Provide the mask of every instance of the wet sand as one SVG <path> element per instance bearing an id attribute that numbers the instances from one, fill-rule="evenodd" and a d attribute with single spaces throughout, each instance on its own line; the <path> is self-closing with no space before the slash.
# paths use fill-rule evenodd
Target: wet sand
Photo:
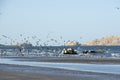
<path id="1" fill-rule="evenodd" d="M 0 80 L 118 80 L 120 79 L 120 75 L 114 74 L 98 73 L 93 72 L 79 71 L 68 70 L 60 69 L 51 68 L 39 67 L 22 66 L 18 65 L 14 65 L 0 64 Z"/>
<path id="2" fill-rule="evenodd" d="M 69 70 L 59 69 L 52 68 L 40 67 L 23 66 L 17 65 L 0 64 L 0 80 L 118 80 L 120 79 L 120 75 L 118 74 L 101 73 L 94 72 L 80 71 Z M 120 64 L 120 59 L 108 58 L 88 58 L 80 57 L 82 58 L 78 57 L 9 57 L 9 58 L 18 60 L 23 61 L 29 61 L 46 62 L 67 62 L 71 63 L 69 62 L 82 63 L 96 63 L 101 64 L 105 63 L 106 65 L 106 63 L 111 64 Z"/>
<path id="3" fill-rule="evenodd" d="M 78 77 L 65 76 L 55 75 L 56 76 L 51 75 L 37 74 L 26 73 L 16 72 L 4 72 L 6 71 L 2 72 L 4 71 L 0 72 L 0 80 L 91 80 L 86 78 L 87 79 L 81 79 Z"/>
<path id="4" fill-rule="evenodd" d="M 57 62 L 72 63 L 88 63 L 103 64 L 120 64 L 120 58 L 116 58 L 102 57 L 99 58 L 95 57 L 87 57 L 81 56 L 83 57 L 79 56 L 79 57 L 68 56 L 66 57 L 5 57 L 3 58 L 15 59 L 21 61 L 28 61 L 43 62 Z"/>

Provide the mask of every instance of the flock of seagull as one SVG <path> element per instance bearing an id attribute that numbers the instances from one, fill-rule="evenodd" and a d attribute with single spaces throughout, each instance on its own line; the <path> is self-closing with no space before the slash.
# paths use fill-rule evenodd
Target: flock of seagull
<path id="1" fill-rule="evenodd" d="M 50 36 L 48 36 L 49 34 L 47 35 L 46 40 L 44 40 L 44 43 L 42 39 L 37 37 L 37 36 L 32 36 L 32 37 L 29 37 L 29 36 L 25 37 L 22 34 L 20 34 L 20 38 L 19 39 L 21 39 L 21 40 L 13 39 L 14 38 L 8 37 L 9 36 L 3 35 L 3 34 L 0 34 L 1 37 L 0 38 L 1 41 L 3 38 L 5 38 L 5 40 L 8 40 L 9 42 L 5 42 L 5 43 L 11 43 L 12 46 L 14 44 L 14 45 L 20 43 L 21 45 L 23 43 L 31 44 L 32 43 L 31 40 L 35 42 L 35 46 L 42 46 L 43 45 L 43 46 L 48 46 L 49 45 L 49 43 L 57 44 L 60 45 L 60 41 L 63 41 L 64 44 L 67 41 L 63 40 L 63 37 L 61 36 L 59 37 L 59 40 L 57 40 L 53 38 L 50 38 Z M 17 41 L 20 41 L 20 42 Z M 59 41 L 59 40 L 61 40 Z"/>

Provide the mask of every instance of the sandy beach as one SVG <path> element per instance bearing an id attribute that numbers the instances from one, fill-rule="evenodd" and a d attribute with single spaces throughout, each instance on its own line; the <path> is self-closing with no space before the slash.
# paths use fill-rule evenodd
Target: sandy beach
<path id="1" fill-rule="evenodd" d="M 81 71 L 69 70 L 53 68 L 43 67 L 36 67 L 28 66 L 18 65 L 4 64 L 0 64 L 0 80 L 118 80 L 120 79 L 120 75 L 118 74 L 105 73 L 101 73 L 85 71 Z M 52 57 L 16 57 L 12 58 L 14 57 L 9 57 L 9 59 L 15 59 L 21 61 L 28 61 L 45 62 L 60 62 L 75 63 L 73 62 L 78 63 L 90 63 L 95 64 L 93 63 L 104 64 L 102 63 L 107 64 L 105 63 L 112 64 L 119 64 L 120 62 L 120 60 L 118 59 L 108 59 L 110 58 L 106 59 L 105 58 L 99 59 L 91 58 L 87 59 L 87 58 L 69 57 L 58 57 L 60 58 Z"/>

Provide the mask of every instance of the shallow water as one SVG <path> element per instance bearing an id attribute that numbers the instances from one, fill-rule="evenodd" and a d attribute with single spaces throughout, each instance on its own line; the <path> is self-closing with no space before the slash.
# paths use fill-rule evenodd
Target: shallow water
<path id="1" fill-rule="evenodd" d="M 85 71 L 94 72 L 105 73 L 120 74 L 120 68 L 119 70 L 120 66 L 120 65 L 115 65 L 117 64 L 111 65 L 113 64 L 91 64 L 77 63 L 60 63 L 46 62 L 35 62 L 21 61 L 16 61 L 12 59 L 0 59 L 0 63 L 3 64 L 8 64 L 23 65 L 27 66 L 42 67 L 56 68 L 70 70 Z"/>
<path id="2" fill-rule="evenodd" d="M 62 52 L 63 48 L 72 48 L 79 54 L 75 56 L 80 56 L 95 57 L 107 57 L 120 58 L 120 46 L 50 46 L 38 47 L 40 46 L 36 47 L 22 47 L 22 50 L 20 54 L 19 49 L 21 47 L 8 47 L 4 46 L 6 47 L 0 47 L 0 56 L 8 56 L 6 57 L 12 56 L 16 56 L 14 57 L 19 56 L 31 57 L 36 56 L 36 57 L 47 56 L 55 56 L 59 57 L 60 56 L 61 58 L 62 54 L 61 56 L 61 50 Z M 106 51 L 104 53 L 88 54 L 83 54 L 82 52 L 86 50 L 100 50 L 98 49 L 102 49 Z"/>

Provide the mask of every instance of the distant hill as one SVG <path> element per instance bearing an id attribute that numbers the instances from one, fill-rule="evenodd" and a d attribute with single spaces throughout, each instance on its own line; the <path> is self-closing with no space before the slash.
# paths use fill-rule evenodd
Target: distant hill
<path id="1" fill-rule="evenodd" d="M 104 37 L 100 39 L 95 39 L 87 42 L 82 45 L 85 45 L 90 46 L 97 45 L 110 46 L 120 46 L 120 36 L 106 36 L 108 37 Z"/>
<path id="2" fill-rule="evenodd" d="M 34 46 L 30 43 L 18 43 L 16 44 L 11 45 L 14 46 L 18 46 L 29 47 Z"/>
<path id="3" fill-rule="evenodd" d="M 69 42 L 65 43 L 65 46 L 79 46 L 80 45 L 79 42 L 75 41 L 67 41 Z"/>

